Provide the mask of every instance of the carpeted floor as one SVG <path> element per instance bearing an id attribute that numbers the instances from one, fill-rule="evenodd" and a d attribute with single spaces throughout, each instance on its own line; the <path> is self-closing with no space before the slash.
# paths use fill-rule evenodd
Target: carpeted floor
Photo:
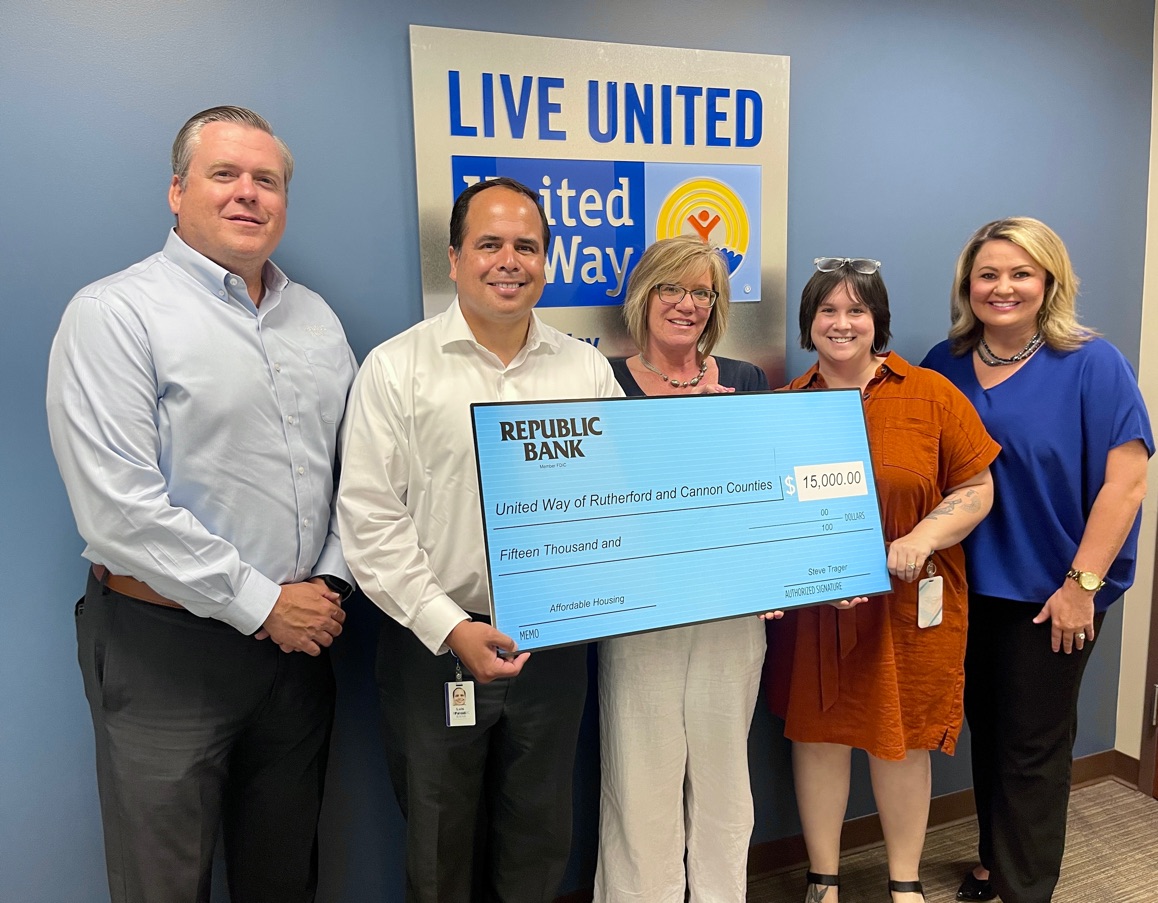
<path id="1" fill-rule="evenodd" d="M 1158 903 L 1158 801 L 1112 780 L 1074 790 L 1071 796 L 1066 854 L 1054 903 Z M 925 847 L 922 876 L 928 903 L 947 903 L 954 900 L 956 888 L 975 858 L 976 828 L 972 820 L 930 831 Z M 845 856 L 841 869 L 841 903 L 888 903 L 890 898 L 886 891 L 887 872 L 883 847 L 877 846 Z M 797 903 L 804 898 L 804 868 L 749 882 L 748 903 Z"/>

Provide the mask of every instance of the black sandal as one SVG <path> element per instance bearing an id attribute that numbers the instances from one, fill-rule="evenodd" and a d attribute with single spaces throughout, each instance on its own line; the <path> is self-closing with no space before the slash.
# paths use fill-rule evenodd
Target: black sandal
<path id="1" fill-rule="evenodd" d="M 889 878 L 888 883 L 888 889 L 889 893 L 920 893 L 924 898 L 924 893 L 922 884 L 919 880 L 913 881 L 895 881 Z"/>
<path id="2" fill-rule="evenodd" d="M 820 887 L 839 887 L 839 876 L 837 875 L 815 873 L 811 871 L 807 871 L 806 876 L 807 885 L 810 886 L 814 885 Z M 824 892 L 814 898 L 810 895 L 809 901 L 814 899 L 818 901 L 823 898 Z"/>

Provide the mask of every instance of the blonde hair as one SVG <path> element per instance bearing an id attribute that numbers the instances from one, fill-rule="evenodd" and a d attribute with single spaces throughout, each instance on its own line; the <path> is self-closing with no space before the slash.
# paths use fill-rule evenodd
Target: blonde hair
<path id="1" fill-rule="evenodd" d="M 1078 322 L 1076 303 L 1080 281 L 1074 272 L 1064 243 L 1052 229 L 1039 220 L 1028 217 L 1009 217 L 988 223 L 976 231 L 969 239 L 958 258 L 951 298 L 951 327 L 949 333 L 953 354 L 961 355 L 971 352 L 982 336 L 983 325 L 973 313 L 970 302 L 971 272 L 982 245 L 994 240 L 1010 241 L 1025 251 L 1046 274 L 1044 299 L 1037 315 L 1037 325 L 1047 346 L 1058 351 L 1071 351 L 1100 334 Z"/>
<path id="2" fill-rule="evenodd" d="M 645 250 L 629 279 L 623 311 L 626 327 L 639 350 L 645 349 L 649 332 L 647 322 L 649 296 L 655 285 L 663 283 L 678 283 L 681 279 L 706 267 L 709 271 L 713 290 L 718 294 L 698 343 L 701 352 L 707 356 L 724 336 L 728 320 L 730 296 L 730 282 L 727 263 L 719 250 L 691 235 L 680 235 L 656 241 Z"/>

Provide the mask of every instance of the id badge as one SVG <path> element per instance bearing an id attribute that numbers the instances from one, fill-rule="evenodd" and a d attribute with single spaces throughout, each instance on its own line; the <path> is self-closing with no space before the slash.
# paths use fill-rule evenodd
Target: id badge
<path id="1" fill-rule="evenodd" d="M 920 580 L 918 588 L 918 614 L 917 623 L 919 628 L 928 628 L 941 624 L 943 613 L 943 578 L 938 575 Z"/>
<path id="2" fill-rule="evenodd" d="M 474 682 L 457 680 L 445 683 L 445 696 L 446 726 L 453 727 L 475 726 L 476 722 L 474 699 Z"/>

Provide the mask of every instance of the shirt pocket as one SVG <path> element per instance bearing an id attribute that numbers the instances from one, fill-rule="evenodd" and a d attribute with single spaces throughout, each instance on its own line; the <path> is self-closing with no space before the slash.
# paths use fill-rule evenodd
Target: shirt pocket
<path id="1" fill-rule="evenodd" d="M 886 419 L 882 443 L 881 458 L 883 465 L 902 469 L 917 475 L 930 483 L 936 484 L 938 473 L 940 434 L 938 425 L 929 421 L 908 417 L 890 417 Z"/>
<path id="2" fill-rule="evenodd" d="M 328 423 L 337 423 L 343 414 L 348 388 L 352 374 L 348 351 L 345 345 L 330 345 L 306 350 L 306 357 L 317 388 L 321 419 Z"/>

